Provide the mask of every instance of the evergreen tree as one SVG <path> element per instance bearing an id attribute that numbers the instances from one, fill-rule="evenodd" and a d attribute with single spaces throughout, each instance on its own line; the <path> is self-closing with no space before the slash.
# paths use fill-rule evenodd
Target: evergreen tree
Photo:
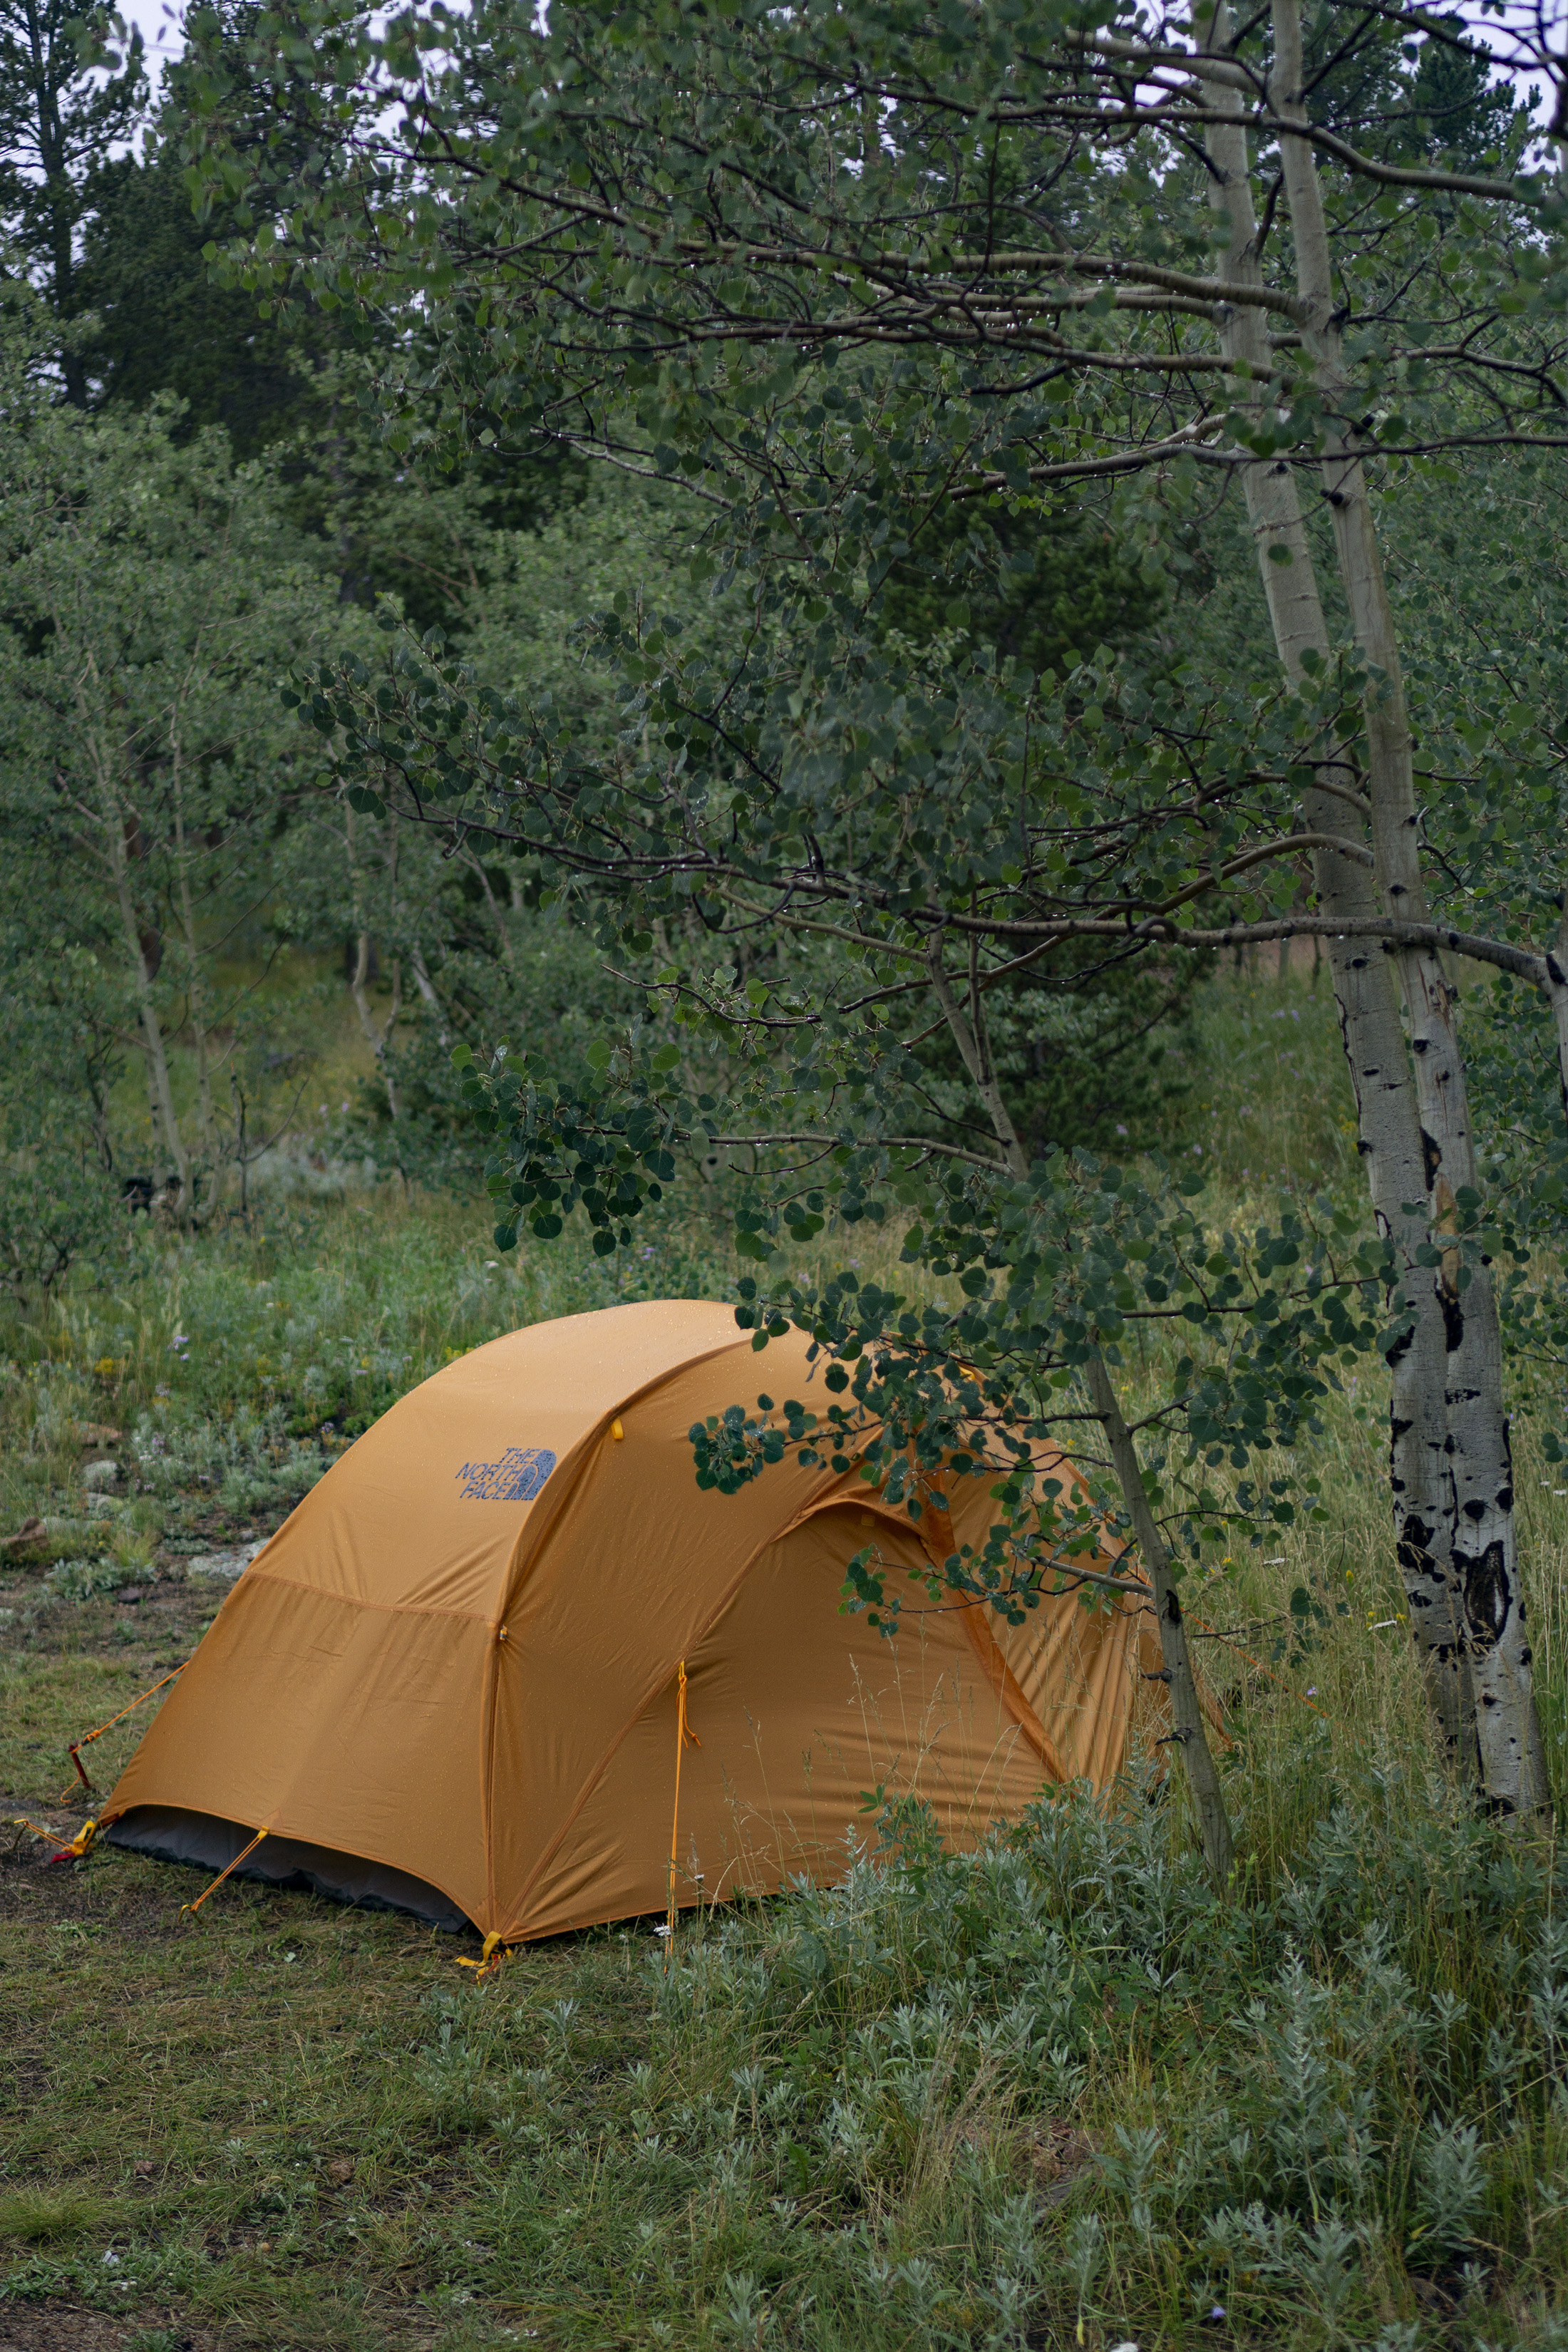
<path id="1" fill-rule="evenodd" d="M 212 283 L 202 250 L 212 231 L 195 220 L 174 148 L 163 140 L 143 160 L 129 155 L 100 163 L 92 182 L 93 208 L 86 222 L 77 283 L 81 306 L 95 312 L 98 323 L 88 361 L 99 400 L 141 406 L 155 393 L 173 393 L 184 404 L 185 434 L 219 425 L 227 432 L 236 457 L 244 460 L 301 425 L 309 397 L 300 335 L 258 318 L 255 298 Z"/>
<path id="2" fill-rule="evenodd" d="M 254 296 L 214 279 L 206 257 L 259 217 L 265 198 L 194 212 L 181 159 L 192 97 L 188 66 L 176 63 L 142 155 L 100 156 L 90 181 L 77 278 L 77 308 L 93 312 L 97 327 L 84 359 L 85 379 L 97 404 L 141 408 L 155 394 L 172 394 L 183 405 L 176 440 L 221 425 L 240 461 L 270 451 L 285 511 L 347 602 L 368 605 L 390 592 L 417 625 L 463 635 L 496 572 L 496 533 L 534 530 L 582 493 L 582 468 L 544 451 L 520 459 L 499 451 L 476 451 L 456 477 L 413 466 L 388 448 L 366 405 L 366 390 L 395 343 L 407 344 L 410 321 L 331 309 L 314 299 L 263 316 Z M 257 13 L 246 4 L 217 14 L 220 40 L 237 44 Z M 250 126 L 249 146 L 265 144 L 265 125 Z"/>
<path id="3" fill-rule="evenodd" d="M 147 99 L 142 36 L 134 31 L 118 69 L 95 79 L 72 33 L 80 15 L 70 0 L 0 0 L 0 222 L 28 275 L 44 288 L 57 319 L 69 322 L 82 308 L 76 260 L 76 236 L 89 207 L 94 173 L 137 126 Z M 68 340 L 59 362 L 68 399 L 82 407 L 89 398 L 89 373 L 79 351 Z"/>
<path id="4" fill-rule="evenodd" d="M 1407 142 L 1414 152 L 1445 157 L 1473 169 L 1503 152 L 1514 110 L 1514 94 L 1507 85 L 1491 85 L 1489 51 L 1474 47 L 1463 17 L 1453 13 L 1437 19 L 1421 47 L 1408 98 L 1415 116 Z"/>

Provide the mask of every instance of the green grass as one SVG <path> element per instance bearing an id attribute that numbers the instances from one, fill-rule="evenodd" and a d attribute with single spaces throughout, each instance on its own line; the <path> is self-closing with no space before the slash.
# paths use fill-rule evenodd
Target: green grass
<path id="1" fill-rule="evenodd" d="M 1231 1713 L 1226 1782 L 1244 1863 L 1223 1902 L 1196 1868 L 1181 1789 L 1135 1776 L 1115 1806 L 1063 1799 L 963 1861 L 931 1848 L 918 1816 L 866 1822 L 873 1853 L 841 1888 L 683 1922 L 670 1955 L 645 1921 L 523 1951 L 481 1985 L 454 1964 L 461 1946 L 403 1920 L 231 1883 L 191 1921 L 195 1876 L 112 1851 L 48 1872 L 25 1833 L 0 1833 L 0 1970 L 11 2070 L 0 2121 L 0 2315 L 90 2306 L 134 2346 L 779 2346 L 805 2352 L 940 2352 L 968 2346 L 1490 2347 L 1568 2347 L 1567 1916 L 1556 1847 L 1468 1818 L 1432 1769 L 1390 1552 L 1380 1387 L 1370 1371 L 1335 1404 L 1319 1448 L 1329 1524 L 1296 1531 L 1214 1591 L 1205 1663 Z M 185 1572 L 193 1551 L 268 1530 L 352 1433 L 449 1356 L 515 1324 L 630 1297 L 711 1291 L 727 1277 L 716 1231 L 689 1202 L 672 1204 L 626 1265 L 595 1263 L 572 1241 L 499 1264 L 481 1211 L 385 1189 L 317 1205 L 280 1204 L 193 1243 L 152 1239 L 115 1283 L 74 1283 L 43 1321 L 0 1334 L 0 1511 L 49 1528 L 0 1567 L 0 1808 L 72 1828 L 65 1748 L 187 1652 L 219 1596 Z M 1356 1181 L 1328 983 L 1225 977 L 1206 1008 L 1205 1068 L 1181 1148 L 1214 1167 L 1223 1213 L 1262 1212 L 1281 1171 L 1304 1191 Z M 1547 1401 L 1526 1393 L 1517 1435 L 1521 1535 L 1552 1757 L 1563 1761 L 1568 1508 L 1538 1447 Z M 121 1430 L 120 1508 L 89 1517 L 79 1477 L 89 1424 Z M 140 1735 L 139 1716 L 85 1752 L 101 1788 Z M 1296 1584 L 1321 1598 L 1310 1648 L 1282 1643 Z M 855 1241 L 867 1271 L 890 1272 L 889 1244 Z"/>

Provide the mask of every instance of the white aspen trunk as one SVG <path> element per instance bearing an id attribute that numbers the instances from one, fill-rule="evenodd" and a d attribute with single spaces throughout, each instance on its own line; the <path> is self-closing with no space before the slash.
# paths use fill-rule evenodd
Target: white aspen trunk
<path id="1" fill-rule="evenodd" d="M 1235 1851 L 1218 1775 L 1207 1740 L 1178 1592 L 1170 1560 L 1145 1490 L 1134 1440 L 1121 1412 L 1110 1374 L 1101 1356 L 1096 1351 L 1082 1368 L 1092 1407 L 1104 1426 L 1108 1446 L 1154 1600 L 1166 1684 L 1172 1704 L 1173 1738 L 1180 1747 L 1197 1812 L 1204 1852 L 1215 1881 L 1223 1887 L 1229 1876 Z"/>
<path id="2" fill-rule="evenodd" d="M 187 966 L 187 1004 L 196 1064 L 198 1103 L 198 1131 L 209 1165 L 207 1212 L 216 1207 L 221 1194 L 224 1171 L 219 1167 L 205 1007 L 190 882 L 188 845 L 185 832 L 180 740 L 176 730 L 172 740 L 172 788 L 181 922 Z M 201 1215 L 201 1207 L 193 1188 L 192 1215 Z"/>
<path id="3" fill-rule="evenodd" d="M 1446 1330 L 1434 1285 L 1416 1257 L 1429 1233 L 1420 1208 L 1427 1191 L 1421 1123 L 1392 973 L 1382 950 L 1337 937 L 1330 941 L 1329 960 L 1358 1115 L 1358 1141 L 1380 1230 L 1395 1244 L 1413 1322 L 1406 1343 L 1391 1355 L 1390 1474 L 1398 1565 L 1430 1705 L 1447 1756 L 1461 1776 L 1474 1776 L 1475 1741 L 1460 1596 L 1447 1529 Z M 1331 645 L 1292 469 L 1283 460 L 1261 460 L 1240 470 L 1278 653 L 1289 677 L 1300 683 L 1309 651 L 1327 660 Z M 1235 283 L 1261 283 L 1250 171 L 1238 98 L 1225 84 L 1205 82 L 1205 105 L 1237 118 L 1207 131 L 1212 199 L 1229 222 L 1227 271 Z M 1306 828 L 1356 838 L 1365 808 L 1341 746 L 1328 745 L 1316 786 L 1301 795 Z M 1221 326 L 1222 348 L 1238 368 L 1236 398 L 1258 414 L 1272 370 L 1262 310 L 1237 305 Z M 1321 846 L 1313 853 L 1315 887 L 1323 911 L 1350 920 L 1379 912 L 1371 877 L 1361 861 Z M 1228 14 L 1222 6 L 1212 22 L 1212 44 L 1222 49 L 1229 38 Z"/>
<path id="4" fill-rule="evenodd" d="M 356 928 L 356 956 L 350 986 L 363 1033 L 370 1047 L 386 1096 L 390 1116 L 395 1124 L 401 1113 L 395 1080 L 386 1058 L 386 1047 L 401 1006 L 401 978 L 399 963 L 394 961 L 392 1003 L 384 1031 L 377 1025 L 368 994 L 371 936 L 361 913 L 360 873 L 357 860 L 355 814 L 352 808 L 345 808 L 345 842 Z M 395 887 L 395 868 L 394 863 L 394 891 Z"/>
<path id="5" fill-rule="evenodd" d="M 465 860 L 478 875 L 487 907 L 493 924 L 503 960 L 510 967 L 515 963 L 514 949 L 504 914 L 496 899 L 482 861 L 471 853 L 465 852 Z"/>
<path id="6" fill-rule="evenodd" d="M 100 746 L 95 758 L 105 839 L 106 858 L 114 889 L 137 1003 L 151 1104 L 177 1185 L 175 1214 L 184 1223 L 191 1205 L 191 1167 L 174 1100 L 171 1075 L 132 889 L 125 838 L 127 814 L 113 785 Z"/>
<path id="7" fill-rule="evenodd" d="M 1559 1080 L 1564 1122 L 1568 1126 L 1568 890 L 1564 890 L 1563 911 L 1554 948 L 1548 950 L 1545 960 L 1549 996 L 1555 1025 Z"/>
<path id="8" fill-rule="evenodd" d="M 1482 1790 L 1488 1803 L 1502 1812 L 1538 1812 L 1551 1804 L 1543 1748 L 1532 1693 L 1527 1612 L 1519 1572 L 1509 1423 L 1502 1394 L 1502 1343 L 1489 1268 L 1479 1264 L 1461 1290 L 1456 1253 L 1450 1253 L 1438 1276 L 1447 1337 L 1447 1542 L 1462 1592 Z M 1412 741 L 1395 629 L 1357 436 L 1347 414 L 1349 390 L 1332 293 L 1331 255 L 1315 157 L 1309 142 L 1283 133 L 1279 147 L 1296 254 L 1298 293 L 1310 308 L 1303 336 L 1325 404 L 1329 447 L 1322 469 L 1342 582 L 1358 648 L 1374 671 L 1363 704 L 1377 881 L 1384 912 L 1415 921 L 1429 920 L 1420 865 Z M 1478 1184 L 1465 1075 L 1454 1019 L 1456 996 L 1435 950 L 1401 948 L 1394 952 L 1410 1024 L 1426 1163 L 1425 1191 L 1434 1228 L 1452 1230 L 1458 1191 Z M 1306 122 L 1299 0 L 1271 0 L 1276 55 L 1269 96 L 1281 120 Z"/>
<path id="9" fill-rule="evenodd" d="M 1112 1466 L 1152 1591 L 1162 1645 L 1163 1676 L 1171 1696 L 1174 1741 L 1180 1746 L 1195 1807 L 1205 1859 L 1217 1884 L 1224 1886 L 1230 1874 L 1235 1848 L 1197 1693 L 1186 1632 L 1170 1559 L 1147 1497 L 1134 1437 L 1121 1413 L 1107 1368 L 1097 1351 L 1083 1369 L 1094 1412 L 1103 1423 Z M 1028 1158 L 1006 1106 L 996 1073 L 978 979 L 977 943 L 971 940 L 967 1013 L 960 1003 L 942 961 L 942 938 L 939 932 L 928 950 L 928 969 L 933 989 L 967 1070 L 984 1104 L 1011 1173 L 1021 1179 L 1028 1174 Z"/>
<path id="10" fill-rule="evenodd" d="M 450 1044 L 450 1034 L 444 1009 L 431 980 L 422 949 L 416 940 L 411 948 L 410 961 L 417 991 L 421 998 L 431 1009 L 437 1018 L 438 1042 L 444 1048 Z"/>
<path id="11" fill-rule="evenodd" d="M 975 966 L 978 944 L 972 940 L 968 1014 L 960 1005 L 943 961 L 943 935 L 939 931 L 929 947 L 927 963 L 932 988 L 967 1071 L 981 1097 L 1011 1171 L 1019 1178 L 1027 1174 L 1027 1155 L 1009 1113 L 995 1073 Z"/>
<path id="12" fill-rule="evenodd" d="M 355 969 L 350 984 L 362 1030 L 371 1048 L 385 1092 L 390 1114 L 395 1122 L 400 1116 L 400 1106 L 395 1081 L 386 1058 L 386 1046 L 400 1011 L 400 965 L 394 961 L 392 1002 L 384 1030 L 378 1025 L 369 1001 L 367 983 L 371 941 L 368 930 L 358 933 Z"/>

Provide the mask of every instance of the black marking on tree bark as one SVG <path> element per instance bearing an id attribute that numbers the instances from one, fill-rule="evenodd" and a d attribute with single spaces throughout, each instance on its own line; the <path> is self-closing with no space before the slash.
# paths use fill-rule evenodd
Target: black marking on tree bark
<path id="1" fill-rule="evenodd" d="M 1421 1139 L 1426 1186 L 1429 1192 L 1436 1181 L 1442 1161 L 1441 1147 L 1424 1127 L 1421 1130 Z"/>
<path id="2" fill-rule="evenodd" d="M 1465 1329 L 1465 1318 L 1459 1300 L 1444 1286 L 1438 1293 L 1444 1321 L 1447 1350 L 1449 1355 L 1456 1353 L 1462 1345 Z"/>
<path id="3" fill-rule="evenodd" d="M 1418 1589 L 1418 1580 L 1426 1579 L 1436 1587 L 1441 1583 L 1431 1549 L 1432 1528 L 1415 1513 L 1409 1513 L 1398 1528 L 1396 1537 L 1396 1558 L 1411 1608 L 1424 1610 L 1431 1606 L 1431 1596 Z"/>
<path id="4" fill-rule="evenodd" d="M 1455 1564 L 1462 1579 L 1466 1618 L 1473 1637 L 1486 1648 L 1494 1648 L 1506 1628 L 1512 1605 L 1511 1589 L 1501 1538 L 1493 1540 L 1479 1554 L 1468 1555 L 1455 1549 Z M 1491 1705 L 1496 1702 L 1489 1696 L 1484 1703 Z"/>

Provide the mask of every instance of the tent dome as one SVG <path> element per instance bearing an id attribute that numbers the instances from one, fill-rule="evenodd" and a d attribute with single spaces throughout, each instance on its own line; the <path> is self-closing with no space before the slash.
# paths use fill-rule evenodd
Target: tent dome
<path id="1" fill-rule="evenodd" d="M 1121 1768 L 1140 1664 L 1154 1664 L 1152 1618 L 1131 1603 L 1089 1611 L 1071 1597 L 1041 1603 L 1018 1630 L 972 1605 L 908 1616 L 894 1640 L 839 1609 L 847 1561 L 873 1538 L 891 1564 L 923 1566 L 921 1529 L 858 1478 L 785 1458 L 733 1496 L 698 1488 L 688 1433 L 694 1423 L 768 1389 L 809 1398 L 814 1370 L 799 1334 L 772 1343 L 761 1363 L 725 1306 L 679 1301 L 628 1305 L 527 1328 L 476 1349 L 413 1390 L 345 1452 L 241 1576 L 112 1792 L 103 1821 L 113 1842 L 221 1870 L 265 1829 L 243 1872 L 523 1940 L 665 1907 L 670 1889 L 682 1906 L 842 1874 L 869 1790 L 926 1798 L 949 1840 L 970 1843 L 1053 1783 L 1083 1777 L 1102 1787 Z M 954 1481 L 952 1534 L 979 1544 L 994 1509 L 981 1478 Z M 676 1810 L 682 1664 L 687 1726 Z"/>

